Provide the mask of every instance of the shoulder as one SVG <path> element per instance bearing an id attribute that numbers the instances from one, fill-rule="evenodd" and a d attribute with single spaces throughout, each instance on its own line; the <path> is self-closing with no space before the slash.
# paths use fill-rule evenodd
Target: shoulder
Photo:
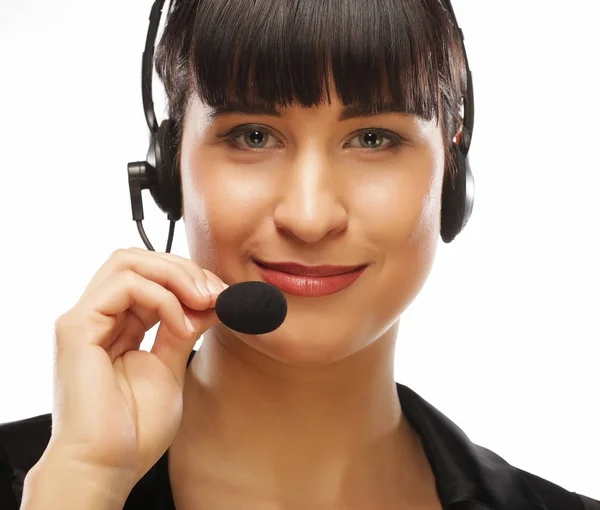
<path id="1" fill-rule="evenodd" d="M 521 469 L 514 467 L 516 471 L 529 490 L 531 490 L 547 510 L 600 510 L 600 501 L 569 490 L 541 477 Z"/>
<path id="2" fill-rule="evenodd" d="M 0 508 L 8 510 L 17 509 L 21 499 L 24 480 L 27 473 L 37 462 L 43 454 L 50 440 L 52 419 L 50 414 L 45 414 L 26 419 L 0 424 Z"/>

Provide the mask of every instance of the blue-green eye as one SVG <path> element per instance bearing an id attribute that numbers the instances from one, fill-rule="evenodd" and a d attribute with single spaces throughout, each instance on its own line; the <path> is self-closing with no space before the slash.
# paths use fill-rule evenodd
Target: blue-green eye
<path id="1" fill-rule="evenodd" d="M 269 134 L 256 130 L 252 130 L 254 131 L 249 131 L 244 134 L 243 133 L 244 141 L 247 145 L 252 148 L 264 148 L 268 140 Z"/>
<path id="2" fill-rule="evenodd" d="M 349 147 L 354 148 L 377 149 L 384 148 L 384 149 L 396 146 L 401 143 L 401 138 L 385 130 L 371 128 L 364 131 L 357 136 L 353 137 L 348 144 Z M 358 140 L 358 145 L 352 144 L 353 140 Z M 389 141 L 386 144 L 385 140 Z"/>
<path id="3" fill-rule="evenodd" d="M 232 131 L 226 136 L 226 140 L 229 145 L 240 150 L 264 149 L 277 148 L 279 145 L 277 139 L 266 130 L 258 126 L 241 126 Z"/>
<path id="4" fill-rule="evenodd" d="M 280 147 L 280 141 L 266 129 L 261 126 L 255 125 L 247 125 L 243 126 L 239 126 L 220 138 L 224 138 L 228 145 L 235 149 L 244 150 L 250 150 L 271 149 Z M 362 130 L 358 135 L 351 138 L 344 146 L 350 148 L 367 149 L 372 151 L 392 149 L 403 144 L 403 139 L 399 135 L 382 128 L 370 128 Z M 355 140 L 359 144 L 353 143 Z"/>

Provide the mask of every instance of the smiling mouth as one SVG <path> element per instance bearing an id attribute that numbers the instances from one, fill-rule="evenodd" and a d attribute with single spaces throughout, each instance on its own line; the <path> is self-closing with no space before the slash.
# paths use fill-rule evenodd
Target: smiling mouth
<path id="1" fill-rule="evenodd" d="M 261 262 L 255 261 L 256 265 L 265 281 L 277 287 L 282 291 L 291 295 L 306 297 L 322 297 L 337 293 L 351 286 L 365 271 L 368 265 L 352 266 L 305 266 L 294 263 L 276 264 L 269 264 L 268 266 Z"/>
<path id="2" fill-rule="evenodd" d="M 367 264 L 362 264 L 350 266 L 328 265 L 312 266 L 308 266 L 292 262 L 286 262 L 278 263 L 266 262 L 255 259 L 254 262 L 261 267 L 293 275 L 309 277 L 322 277 L 335 276 L 353 272 L 363 267 L 366 267 Z"/>

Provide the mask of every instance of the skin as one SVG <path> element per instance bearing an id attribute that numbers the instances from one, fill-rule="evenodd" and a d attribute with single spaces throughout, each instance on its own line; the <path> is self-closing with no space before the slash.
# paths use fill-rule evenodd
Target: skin
<path id="1" fill-rule="evenodd" d="M 191 258 L 230 285 L 241 281 L 262 279 L 251 258 L 309 264 L 371 265 L 353 285 L 337 294 L 316 298 L 288 296 L 288 316 L 280 328 L 266 335 L 244 335 L 218 324 L 209 330 L 186 375 L 182 424 L 169 454 L 171 484 L 177 508 L 218 510 L 236 508 L 269 510 L 336 509 L 440 508 L 433 475 L 419 438 L 402 414 L 394 380 L 394 352 L 400 317 L 417 295 L 430 273 L 439 237 L 444 148 L 441 125 L 406 114 L 390 113 L 338 121 L 342 106 L 333 93 L 331 102 L 313 108 L 291 107 L 279 110 L 283 116 L 231 114 L 210 118 L 211 109 L 194 96 L 187 111 L 182 140 L 181 165 L 185 225 Z M 237 149 L 216 137 L 244 124 L 258 124 L 267 145 L 253 149 L 242 133 L 235 141 Z M 405 138 L 404 144 L 392 149 L 384 132 L 379 149 L 360 146 L 369 127 L 377 126 Z"/>

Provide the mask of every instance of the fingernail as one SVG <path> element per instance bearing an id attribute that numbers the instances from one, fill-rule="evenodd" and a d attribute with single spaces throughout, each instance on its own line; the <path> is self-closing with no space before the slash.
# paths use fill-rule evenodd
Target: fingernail
<path id="1" fill-rule="evenodd" d="M 208 290 L 206 284 L 205 286 L 204 282 L 198 281 L 196 281 L 196 286 L 199 292 L 204 296 L 208 296 L 210 295 L 210 291 Z"/>
<path id="2" fill-rule="evenodd" d="M 207 281 L 207 286 L 209 290 L 211 293 L 216 295 L 220 293 L 221 291 L 212 281 L 208 280 Z"/>
<path id="3" fill-rule="evenodd" d="M 187 316 L 184 316 L 184 318 L 185 324 L 189 332 L 193 334 L 196 331 L 194 326 L 190 320 Z"/>

